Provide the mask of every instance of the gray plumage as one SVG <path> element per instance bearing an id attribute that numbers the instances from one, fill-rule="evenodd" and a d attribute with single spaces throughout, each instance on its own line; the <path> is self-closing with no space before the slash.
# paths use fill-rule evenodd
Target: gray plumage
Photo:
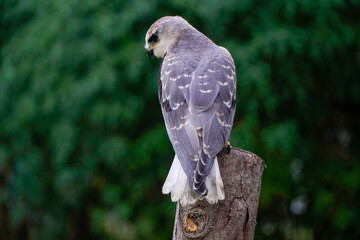
<path id="1" fill-rule="evenodd" d="M 159 99 L 167 131 L 175 152 L 187 177 L 190 189 L 194 190 L 202 197 L 206 197 L 208 193 L 208 187 L 205 181 L 212 168 L 217 154 L 225 145 L 230 135 L 235 111 L 236 89 L 236 78 L 234 62 L 230 54 L 225 48 L 218 46 L 180 17 L 164 17 L 155 22 L 149 30 L 146 39 L 146 48 L 155 51 L 155 55 L 163 56 L 159 77 Z M 162 36 L 164 40 L 170 39 L 163 51 L 156 52 L 157 46 L 161 44 Z M 149 40 L 153 35 L 160 40 L 153 44 L 155 49 L 151 49 L 152 45 Z M 168 36 L 172 34 L 176 36 L 173 38 Z"/>

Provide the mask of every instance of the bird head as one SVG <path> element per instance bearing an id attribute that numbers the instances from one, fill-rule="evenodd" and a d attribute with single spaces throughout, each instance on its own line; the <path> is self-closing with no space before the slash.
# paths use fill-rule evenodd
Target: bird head
<path id="1" fill-rule="evenodd" d="M 167 16 L 159 19 L 154 23 L 150 27 L 146 34 L 145 39 L 145 45 L 146 53 L 150 58 L 154 55 L 159 58 L 162 58 L 168 52 L 169 48 L 176 40 L 180 36 L 186 32 L 191 26 L 186 20 L 181 17 L 177 16 Z"/>

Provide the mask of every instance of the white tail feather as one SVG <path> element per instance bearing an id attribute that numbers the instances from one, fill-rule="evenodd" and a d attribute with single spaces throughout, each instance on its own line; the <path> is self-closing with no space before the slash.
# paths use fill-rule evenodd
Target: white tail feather
<path id="1" fill-rule="evenodd" d="M 163 194 L 167 194 L 170 193 L 177 182 L 178 180 L 178 176 L 182 169 L 182 171 L 183 171 L 181 166 L 179 160 L 175 154 L 175 157 L 172 164 L 167 177 L 164 184 L 162 188 L 162 192 Z"/>
<path id="2" fill-rule="evenodd" d="M 181 205 L 185 206 L 188 204 L 192 204 L 199 200 L 204 198 L 200 196 L 191 188 L 186 175 L 183 169 L 177 156 L 175 155 L 174 159 L 169 172 L 162 189 L 162 194 L 167 194 L 171 192 L 171 199 L 174 203 L 180 200 Z M 205 183 L 208 189 L 208 194 L 205 198 L 209 203 L 214 204 L 218 202 L 218 200 L 223 200 L 225 197 L 223 184 L 220 173 L 218 163 L 217 157 L 216 157 L 212 168 L 205 180 Z"/>
<path id="3" fill-rule="evenodd" d="M 210 204 L 214 204 L 218 202 L 218 200 L 223 200 L 225 197 L 223 183 L 220 173 L 217 157 L 215 157 L 214 163 L 212 168 L 205 180 L 205 183 L 208 189 L 208 196 L 207 194 L 206 199 Z"/>

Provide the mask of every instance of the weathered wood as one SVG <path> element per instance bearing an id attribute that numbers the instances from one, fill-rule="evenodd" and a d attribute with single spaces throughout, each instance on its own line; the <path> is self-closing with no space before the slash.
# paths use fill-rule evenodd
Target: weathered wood
<path id="1" fill-rule="evenodd" d="M 177 206 L 173 235 L 173 240 L 190 240 L 194 239 L 219 240 L 252 240 L 254 236 L 257 211 L 260 193 L 262 174 L 265 166 L 264 161 L 253 153 L 236 148 L 231 148 L 229 155 L 224 148 L 218 155 L 218 159 L 221 175 L 224 183 L 225 199 L 214 205 L 210 205 L 206 200 L 198 201 L 194 204 L 182 207 L 178 201 Z"/>

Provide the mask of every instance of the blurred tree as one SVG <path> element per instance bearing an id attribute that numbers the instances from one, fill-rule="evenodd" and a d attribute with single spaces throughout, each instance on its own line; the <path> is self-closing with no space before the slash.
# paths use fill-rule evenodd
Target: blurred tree
<path id="1" fill-rule="evenodd" d="M 172 231 L 175 204 L 161 194 L 161 188 L 174 154 L 165 131 L 157 98 L 157 74 L 160 60 L 148 61 L 143 50 L 145 31 L 157 19 L 165 15 L 181 15 L 218 44 L 227 47 L 237 63 L 238 92 L 237 113 L 231 139 L 232 145 L 252 151 L 263 158 L 268 166 L 264 173 L 256 237 L 260 239 L 359 239 L 360 209 L 357 202 L 360 196 L 359 128 L 360 88 L 360 4 L 359 0 L 235 1 L 200 1 L 158 0 L 108 1 L 102 0 L 80 1 L 0 0 L 0 237 L 8 239 L 169 239 Z"/>

